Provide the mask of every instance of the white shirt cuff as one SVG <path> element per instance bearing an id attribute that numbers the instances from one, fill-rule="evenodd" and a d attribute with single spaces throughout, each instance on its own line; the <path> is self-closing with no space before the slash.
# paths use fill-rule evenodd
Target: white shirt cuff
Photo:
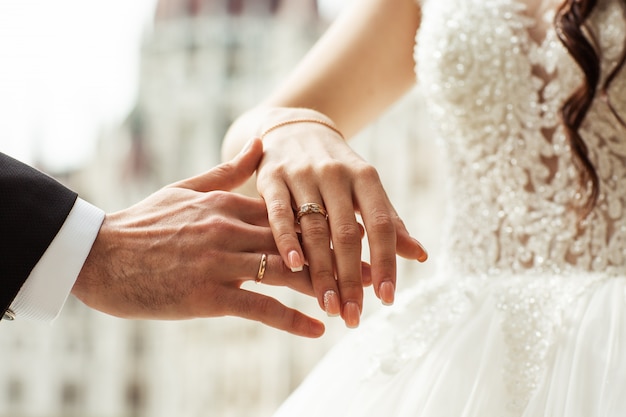
<path id="1" fill-rule="evenodd" d="M 88 203 L 78 197 L 73 207 L 59 231 L 24 283 L 10 307 L 17 319 L 25 319 L 51 322 L 57 317 L 66 301 L 95 240 L 105 216 L 104 211 Z"/>

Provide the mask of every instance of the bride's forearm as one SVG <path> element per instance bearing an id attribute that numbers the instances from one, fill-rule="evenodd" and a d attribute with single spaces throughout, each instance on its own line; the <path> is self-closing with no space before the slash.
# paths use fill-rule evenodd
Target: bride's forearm
<path id="1" fill-rule="evenodd" d="M 367 0 L 348 10 L 340 17 L 281 85 L 258 107 L 242 115 L 231 127 L 224 142 L 222 157 L 227 160 L 233 157 L 251 137 L 260 135 L 263 129 L 288 117 L 299 117 L 302 108 L 320 111 L 316 116 L 330 118 L 346 138 L 353 136 L 411 88 L 415 82 L 413 55 L 414 38 L 421 19 L 419 6 L 412 0 Z M 274 110 L 294 107 L 293 113 Z"/>
<path id="2" fill-rule="evenodd" d="M 352 137 L 381 114 L 415 85 L 413 50 L 415 43 L 415 35 L 421 21 L 421 11 L 415 0 L 364 0 L 356 2 L 341 15 L 285 80 L 263 104 L 270 106 L 299 107 L 315 109 L 331 118 L 347 137 Z"/>

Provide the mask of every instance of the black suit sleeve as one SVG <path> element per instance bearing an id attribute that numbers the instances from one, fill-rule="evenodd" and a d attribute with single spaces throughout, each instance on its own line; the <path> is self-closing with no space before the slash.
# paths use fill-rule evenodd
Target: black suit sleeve
<path id="1" fill-rule="evenodd" d="M 26 279 L 60 229 L 76 201 L 77 194 L 63 186 L 52 178 L 31 167 L 0 153 L 0 319 L 15 297 Z"/>

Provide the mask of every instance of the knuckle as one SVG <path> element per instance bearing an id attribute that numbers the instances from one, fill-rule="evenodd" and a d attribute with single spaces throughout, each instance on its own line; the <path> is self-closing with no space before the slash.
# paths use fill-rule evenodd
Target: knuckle
<path id="1" fill-rule="evenodd" d="M 278 232 L 274 234 L 274 239 L 277 247 L 289 247 L 296 244 L 300 245 L 297 238 L 293 232 L 285 231 L 283 232 Z"/>
<path id="2" fill-rule="evenodd" d="M 383 210 L 379 210 L 370 214 L 369 225 L 369 232 L 372 233 L 387 235 L 386 234 L 395 234 L 395 228 L 392 217 L 388 211 Z"/>
<path id="3" fill-rule="evenodd" d="M 272 161 L 268 161 L 264 163 L 263 169 L 259 170 L 258 174 L 260 178 L 271 179 L 269 180 L 280 178 L 284 178 L 286 175 L 286 166 L 280 162 Z"/>
<path id="4" fill-rule="evenodd" d="M 338 281 L 339 287 L 342 299 L 346 299 L 359 298 L 359 300 L 362 295 L 363 291 L 363 285 L 361 280 L 347 279 L 342 279 Z"/>
<path id="5" fill-rule="evenodd" d="M 296 313 L 296 312 L 288 310 L 285 315 L 290 324 L 289 328 L 298 330 L 302 329 L 306 329 L 308 328 L 308 324 L 306 318 L 301 315 Z"/>
<path id="6" fill-rule="evenodd" d="M 210 231 L 215 235 L 221 235 L 229 232 L 233 230 L 233 226 L 229 219 L 222 215 L 218 214 L 214 214 L 207 217 L 207 226 Z"/>
<path id="7" fill-rule="evenodd" d="M 268 205 L 268 214 L 269 218 L 274 220 L 281 219 L 289 217 L 293 217 L 293 211 L 291 206 L 288 202 L 278 199 L 273 199 L 267 203 Z"/>
<path id="8" fill-rule="evenodd" d="M 280 184 L 284 184 L 290 176 L 284 166 L 276 164 L 267 164 L 263 169 L 257 170 L 257 186 L 262 195 L 266 193 L 266 192 L 274 190 Z"/>
<path id="9" fill-rule="evenodd" d="M 334 270 L 322 267 L 318 267 L 316 268 L 312 266 L 310 270 L 311 278 L 313 282 L 314 288 L 321 288 L 326 286 L 329 281 L 335 282 Z"/>
<path id="10" fill-rule="evenodd" d="M 375 167 L 369 164 L 360 164 L 359 166 L 355 167 L 358 177 L 359 178 L 366 183 L 381 183 L 380 178 L 378 172 Z"/>
<path id="11" fill-rule="evenodd" d="M 303 178 L 310 178 L 315 172 L 313 165 L 302 160 L 300 164 L 294 165 L 289 165 L 285 163 L 277 162 L 265 165 L 263 169 L 258 172 L 258 182 L 265 188 L 269 189 L 273 188 L 276 184 L 289 182 Z"/>
<path id="12" fill-rule="evenodd" d="M 205 196 L 206 199 L 214 202 L 214 204 L 219 205 L 225 205 L 229 203 L 232 198 L 232 193 L 230 193 L 220 190 L 215 190 L 208 193 L 206 193 Z"/>
<path id="13" fill-rule="evenodd" d="M 343 180 L 347 177 L 348 171 L 348 167 L 343 163 L 337 160 L 328 160 L 323 163 L 320 168 L 323 177 L 329 180 L 337 181 L 338 180 Z"/>
<path id="14" fill-rule="evenodd" d="M 221 210 L 230 212 L 231 210 L 240 200 L 238 195 L 220 190 L 221 191 L 213 191 L 203 194 L 196 200 L 197 206 L 197 210 L 205 215 L 208 212 L 215 212 Z"/>
<path id="15" fill-rule="evenodd" d="M 284 307 L 276 308 L 271 312 L 272 322 L 271 324 L 269 320 L 265 321 L 269 325 L 275 326 L 284 330 L 291 331 L 301 329 L 303 329 L 306 324 L 302 317 L 294 311 Z"/>
<path id="16" fill-rule="evenodd" d="M 308 164 L 303 164 L 293 168 L 291 174 L 292 178 L 298 179 L 302 178 L 307 179 L 309 179 L 315 176 L 315 168 L 312 166 Z"/>
<path id="17" fill-rule="evenodd" d="M 359 227 L 357 223 L 347 223 L 338 225 L 335 230 L 336 232 L 332 234 L 333 242 L 336 244 L 346 246 L 360 246 L 361 240 L 361 232 Z"/>
<path id="18" fill-rule="evenodd" d="M 231 160 L 227 162 L 219 165 L 213 168 L 212 174 L 220 179 L 222 179 L 229 178 L 232 174 L 235 169 L 235 167 Z"/>
<path id="19" fill-rule="evenodd" d="M 276 308 L 276 304 L 272 298 L 264 297 L 256 301 L 254 310 L 262 317 L 273 317 L 280 320 L 284 312 Z M 250 306 L 250 310 L 253 311 L 252 306 Z"/>

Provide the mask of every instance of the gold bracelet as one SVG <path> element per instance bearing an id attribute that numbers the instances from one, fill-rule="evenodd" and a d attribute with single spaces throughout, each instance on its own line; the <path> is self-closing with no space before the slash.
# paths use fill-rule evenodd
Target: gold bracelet
<path id="1" fill-rule="evenodd" d="M 323 120 L 319 119 L 312 119 L 305 118 L 301 119 L 297 119 L 287 120 L 279 123 L 267 129 L 260 135 L 260 139 L 262 139 L 268 134 L 274 130 L 287 125 L 299 123 L 316 123 L 324 126 L 332 130 L 338 134 L 341 138 L 345 140 L 344 136 L 338 128 L 332 124 Z"/>

